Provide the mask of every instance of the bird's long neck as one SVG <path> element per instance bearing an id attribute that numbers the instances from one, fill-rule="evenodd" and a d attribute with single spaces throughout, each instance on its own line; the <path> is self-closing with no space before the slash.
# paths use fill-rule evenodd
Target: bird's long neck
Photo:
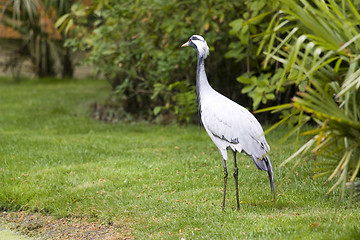
<path id="1" fill-rule="evenodd" d="M 206 73 L 205 70 L 204 57 L 200 57 L 198 56 L 197 66 L 196 79 L 196 89 L 197 95 L 198 109 L 198 113 L 200 120 L 200 125 L 201 123 L 201 106 L 202 94 L 203 94 L 208 91 L 211 87 L 207 79 Z"/>
<path id="2" fill-rule="evenodd" d="M 211 87 L 208 81 L 205 70 L 204 58 L 202 57 L 198 57 L 197 66 L 196 85 L 197 94 L 198 98 L 198 102 L 200 103 L 201 94 L 209 88 L 211 88 Z"/>

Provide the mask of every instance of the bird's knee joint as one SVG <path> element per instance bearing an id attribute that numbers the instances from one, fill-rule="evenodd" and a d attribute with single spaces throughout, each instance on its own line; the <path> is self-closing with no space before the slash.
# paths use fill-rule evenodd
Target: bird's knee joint
<path id="1" fill-rule="evenodd" d="M 226 171 L 224 171 L 224 176 L 223 176 L 225 180 L 228 176 L 228 172 Z"/>
<path id="2" fill-rule="evenodd" d="M 233 176 L 236 177 L 238 177 L 238 168 L 234 168 L 234 172 Z"/>

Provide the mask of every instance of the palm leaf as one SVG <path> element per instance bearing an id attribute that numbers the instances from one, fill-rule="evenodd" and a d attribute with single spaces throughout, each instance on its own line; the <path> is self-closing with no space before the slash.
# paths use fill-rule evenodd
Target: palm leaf
<path id="1" fill-rule="evenodd" d="M 359 27 L 360 15 L 350 0 L 345 0 L 341 3 L 335 1 L 281 0 L 281 14 L 272 19 L 270 26 L 267 30 L 268 35 L 263 37 L 263 42 L 270 42 L 265 53 L 265 65 L 272 59 L 283 65 L 283 72 L 277 84 L 277 91 L 285 85 L 293 84 L 302 86 L 301 90 L 292 100 L 292 104 L 272 107 L 262 110 L 275 111 L 282 110 L 289 106 L 294 109 L 293 113 L 274 125 L 271 130 L 283 123 L 294 120 L 294 118 L 302 119 L 302 114 L 307 113 L 321 127 L 301 133 L 302 122 L 298 120 L 296 125 L 283 137 L 282 141 L 295 133 L 314 136 L 303 145 L 279 166 L 283 166 L 295 159 L 294 167 L 298 165 L 301 157 L 310 150 L 319 157 L 318 163 L 320 167 L 314 169 L 317 173 L 312 178 L 328 176 L 328 182 L 337 179 L 327 193 L 330 193 L 342 184 L 341 196 L 344 196 L 346 180 L 355 181 L 360 169 L 360 153 L 357 149 L 360 145 L 360 105 L 360 95 L 358 91 L 360 87 L 360 71 L 358 67 L 360 44 L 360 31 Z M 274 45 L 275 39 L 280 43 L 276 46 Z M 288 26 L 296 26 L 288 31 Z M 323 157 L 330 161 L 322 161 Z M 260 49 L 266 49 L 264 45 Z"/>

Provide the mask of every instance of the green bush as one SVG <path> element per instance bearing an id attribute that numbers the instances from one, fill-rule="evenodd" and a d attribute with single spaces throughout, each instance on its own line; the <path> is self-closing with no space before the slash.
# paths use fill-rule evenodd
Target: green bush
<path id="1" fill-rule="evenodd" d="M 245 70 L 236 66 L 234 60 L 225 58 L 224 56 L 231 41 L 235 40 L 229 33 L 229 23 L 238 17 L 243 10 L 244 4 L 238 1 L 217 1 L 213 0 L 205 1 L 131 1 L 99 0 L 93 2 L 92 6 L 85 6 L 79 3 L 73 4 L 71 13 L 65 15 L 59 19 L 57 25 L 73 37 L 67 41 L 67 46 L 72 46 L 74 50 L 87 50 L 89 55 L 87 61 L 105 76 L 112 86 L 117 97 L 126 111 L 147 118 L 151 118 L 155 115 L 164 121 L 168 118 L 183 122 L 191 122 L 196 120 L 195 81 L 196 55 L 189 50 L 179 48 L 192 34 L 201 34 L 206 38 L 211 52 L 206 64 L 210 81 L 215 87 L 228 95 L 231 89 L 232 98 L 239 99 L 241 95 L 238 84 L 233 80 Z"/>
<path id="2" fill-rule="evenodd" d="M 246 11 L 243 11 L 240 18 L 233 20 L 230 24 L 231 27 L 230 34 L 236 37 L 237 41 L 233 41 L 229 46 L 226 57 L 234 59 L 241 64 L 246 66 L 246 71 L 242 75 L 237 77 L 237 81 L 244 86 L 241 92 L 248 95 L 252 100 L 253 109 L 258 109 L 260 105 L 261 107 L 277 104 L 288 103 L 293 95 L 294 91 L 291 87 L 277 89 L 277 82 L 283 69 L 277 62 L 272 62 L 264 66 L 264 57 L 262 50 L 268 41 L 273 42 L 275 39 L 269 39 L 268 35 L 269 27 L 277 17 L 276 11 L 279 6 L 279 1 L 275 0 L 255 0 L 244 2 Z"/>

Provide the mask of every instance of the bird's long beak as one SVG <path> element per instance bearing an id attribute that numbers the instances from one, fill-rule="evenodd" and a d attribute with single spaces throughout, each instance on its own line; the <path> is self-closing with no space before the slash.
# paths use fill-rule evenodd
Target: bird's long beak
<path id="1" fill-rule="evenodd" d="M 183 47 L 189 46 L 189 45 L 189 41 L 187 42 L 180 46 Z"/>

